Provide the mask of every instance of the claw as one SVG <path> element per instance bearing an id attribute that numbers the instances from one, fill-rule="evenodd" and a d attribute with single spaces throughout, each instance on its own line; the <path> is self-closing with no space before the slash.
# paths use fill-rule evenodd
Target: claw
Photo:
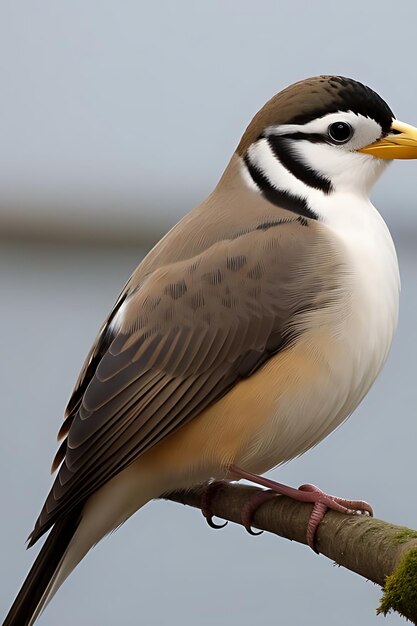
<path id="1" fill-rule="evenodd" d="M 211 515 L 207 516 L 205 516 L 206 518 L 207 523 L 211 528 L 216 529 L 221 529 L 228 525 L 228 521 L 226 521 L 222 524 L 218 524 L 213 521 L 213 516 Z"/>
<path id="2" fill-rule="evenodd" d="M 225 527 L 229 523 L 226 521 L 222 524 L 218 524 L 213 521 L 213 513 L 211 507 L 214 498 L 218 492 L 224 488 L 224 483 L 219 481 L 210 483 L 204 490 L 201 497 L 201 501 L 200 506 L 202 513 L 206 520 L 209 526 L 214 529 L 220 529 Z"/>

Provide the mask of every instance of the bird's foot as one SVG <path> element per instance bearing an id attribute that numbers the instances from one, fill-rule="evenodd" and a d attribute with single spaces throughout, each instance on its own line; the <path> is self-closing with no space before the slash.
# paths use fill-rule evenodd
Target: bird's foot
<path id="1" fill-rule="evenodd" d="M 308 522 L 307 531 L 307 544 L 316 552 L 315 538 L 317 530 L 328 509 L 351 515 L 374 515 L 371 506 L 364 501 L 348 500 L 327 494 L 317 487 L 310 484 L 305 484 L 296 489 L 243 470 L 233 465 L 229 471 L 231 477 L 247 480 L 268 488 L 268 490 L 249 499 L 242 512 L 242 522 L 246 529 L 252 532 L 251 527 L 254 513 L 264 502 L 278 495 L 284 495 L 294 500 L 313 504 L 313 509 Z"/>
<path id="2" fill-rule="evenodd" d="M 299 487 L 297 491 L 307 493 L 313 496 L 312 502 L 313 504 L 313 509 L 308 522 L 307 531 L 307 543 L 315 552 L 319 552 L 316 548 L 315 541 L 316 532 L 328 509 L 346 514 L 353 515 L 366 515 L 373 516 L 373 511 L 371 505 L 364 501 L 356 500 L 349 500 L 327 494 L 316 486 L 311 484 L 304 484 Z"/>
<path id="3" fill-rule="evenodd" d="M 202 494 L 200 507 L 203 515 L 211 528 L 218 529 L 224 528 L 228 523 L 226 520 L 223 524 L 216 524 L 213 520 L 212 504 L 213 500 L 218 493 L 225 487 L 225 483 L 221 481 L 215 481 L 208 484 L 205 488 Z"/>
<path id="4" fill-rule="evenodd" d="M 256 511 L 261 505 L 270 500 L 276 498 L 279 494 L 272 490 L 267 490 L 263 491 L 260 491 L 249 498 L 244 505 L 241 512 L 241 521 L 248 533 L 255 536 L 263 533 L 263 531 L 254 531 L 252 527 L 253 519 L 254 515 Z"/>

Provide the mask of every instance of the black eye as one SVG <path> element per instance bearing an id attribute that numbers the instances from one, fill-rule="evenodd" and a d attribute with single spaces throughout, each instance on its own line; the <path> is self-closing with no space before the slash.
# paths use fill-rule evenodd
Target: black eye
<path id="1" fill-rule="evenodd" d="M 331 124 L 328 128 L 328 134 L 331 140 L 335 143 L 341 144 L 347 142 L 351 138 L 353 134 L 353 130 L 349 123 L 343 122 L 336 122 Z"/>

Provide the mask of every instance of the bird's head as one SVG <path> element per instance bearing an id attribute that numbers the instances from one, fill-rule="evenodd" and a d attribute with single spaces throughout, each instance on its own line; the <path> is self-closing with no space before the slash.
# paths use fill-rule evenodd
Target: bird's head
<path id="1" fill-rule="evenodd" d="M 319 76 L 295 83 L 274 96 L 255 116 L 244 133 L 236 152 L 244 163 L 244 173 L 247 183 L 270 195 L 276 189 L 308 200 L 320 194 L 330 195 L 336 191 L 366 196 L 389 160 L 417 158 L 417 129 L 396 120 L 392 110 L 380 96 L 368 87 L 354 80 L 338 76 Z"/>

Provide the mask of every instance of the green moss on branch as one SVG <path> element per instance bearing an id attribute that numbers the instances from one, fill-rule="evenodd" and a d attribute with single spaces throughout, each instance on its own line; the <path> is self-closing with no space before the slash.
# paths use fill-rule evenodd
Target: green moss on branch
<path id="1" fill-rule="evenodd" d="M 396 611 L 413 622 L 417 624 L 417 548 L 413 548 L 406 551 L 403 555 L 398 565 L 392 574 L 387 577 L 384 587 L 384 594 L 381 600 L 377 613 L 385 615 L 393 610 Z"/>

